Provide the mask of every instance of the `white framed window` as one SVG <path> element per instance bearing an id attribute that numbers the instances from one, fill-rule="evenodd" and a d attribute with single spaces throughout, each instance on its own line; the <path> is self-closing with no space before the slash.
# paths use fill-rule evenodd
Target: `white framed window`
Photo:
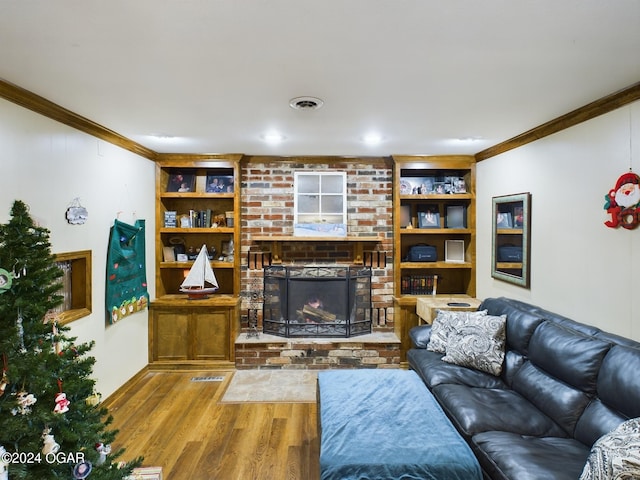
<path id="1" fill-rule="evenodd" d="M 341 237 L 346 236 L 347 226 L 346 172 L 303 172 L 294 172 L 294 236 L 336 236 Z"/>

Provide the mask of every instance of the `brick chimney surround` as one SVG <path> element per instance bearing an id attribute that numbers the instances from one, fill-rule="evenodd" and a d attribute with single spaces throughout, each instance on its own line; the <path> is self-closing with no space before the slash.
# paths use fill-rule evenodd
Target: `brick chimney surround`
<path id="1" fill-rule="evenodd" d="M 241 237 L 242 275 L 241 332 L 235 343 L 236 369 L 261 368 L 318 369 L 337 368 L 398 368 L 400 361 L 400 341 L 394 333 L 393 312 L 393 249 L 392 162 L 389 158 L 303 157 L 278 157 L 250 156 L 242 163 L 241 178 Z M 263 268 L 262 262 L 281 261 L 282 265 L 299 266 L 312 264 L 345 265 L 365 264 L 371 266 L 372 333 L 350 338 L 286 338 L 262 333 Z M 347 238 L 315 239 L 293 237 L 294 209 L 294 171 L 345 171 L 347 175 Z"/>

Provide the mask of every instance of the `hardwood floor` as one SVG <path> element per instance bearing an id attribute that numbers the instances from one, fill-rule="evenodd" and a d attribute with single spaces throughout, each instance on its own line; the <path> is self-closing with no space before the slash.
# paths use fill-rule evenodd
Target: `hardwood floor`
<path id="1" fill-rule="evenodd" d="M 225 372 L 148 372 L 129 388 L 116 398 L 112 398 L 105 404 L 115 419 L 111 427 L 120 430 L 112 449 L 125 447 L 124 460 L 144 456 L 144 466 L 162 466 L 165 480 L 319 480 L 319 441 L 317 425 L 317 405 L 313 403 L 268 403 L 222 404 L 218 403 L 231 376 L 227 373 L 224 382 L 192 382 L 191 377 L 225 375 Z"/>

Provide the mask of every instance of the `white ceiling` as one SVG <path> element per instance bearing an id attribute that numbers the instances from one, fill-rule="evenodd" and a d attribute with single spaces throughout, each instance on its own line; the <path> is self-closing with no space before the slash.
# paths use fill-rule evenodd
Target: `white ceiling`
<path id="1" fill-rule="evenodd" d="M 0 0 L 0 78 L 22 87 L 159 152 L 318 155 L 473 154 L 640 80 L 640 0 L 99 0 Z M 290 98 L 311 95 L 325 100 L 322 109 L 300 112 L 289 107 Z M 268 145 L 262 137 L 273 130 L 287 137 L 278 145 Z M 371 131 L 384 136 L 379 146 L 367 146 L 361 139 Z M 153 134 L 175 138 L 154 139 Z"/>

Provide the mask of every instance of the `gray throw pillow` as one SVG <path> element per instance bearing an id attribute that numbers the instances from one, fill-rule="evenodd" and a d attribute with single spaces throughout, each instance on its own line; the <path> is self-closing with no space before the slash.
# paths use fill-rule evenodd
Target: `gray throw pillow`
<path id="1" fill-rule="evenodd" d="M 427 350 L 439 353 L 445 353 L 449 334 L 458 325 L 466 323 L 471 318 L 475 318 L 481 316 L 485 316 L 488 310 L 478 311 L 463 311 L 437 310 L 437 314 L 432 325 L 430 339 L 427 345 Z"/>
<path id="2" fill-rule="evenodd" d="M 635 418 L 624 422 L 615 429 L 599 438 L 594 444 L 579 480 L 640 479 L 640 418 Z"/>
<path id="3" fill-rule="evenodd" d="M 476 369 L 497 376 L 501 373 L 505 355 L 506 331 L 506 315 L 498 316 L 487 315 L 470 318 L 467 322 L 454 326 L 448 337 L 446 353 L 442 360 L 446 362 Z"/>

